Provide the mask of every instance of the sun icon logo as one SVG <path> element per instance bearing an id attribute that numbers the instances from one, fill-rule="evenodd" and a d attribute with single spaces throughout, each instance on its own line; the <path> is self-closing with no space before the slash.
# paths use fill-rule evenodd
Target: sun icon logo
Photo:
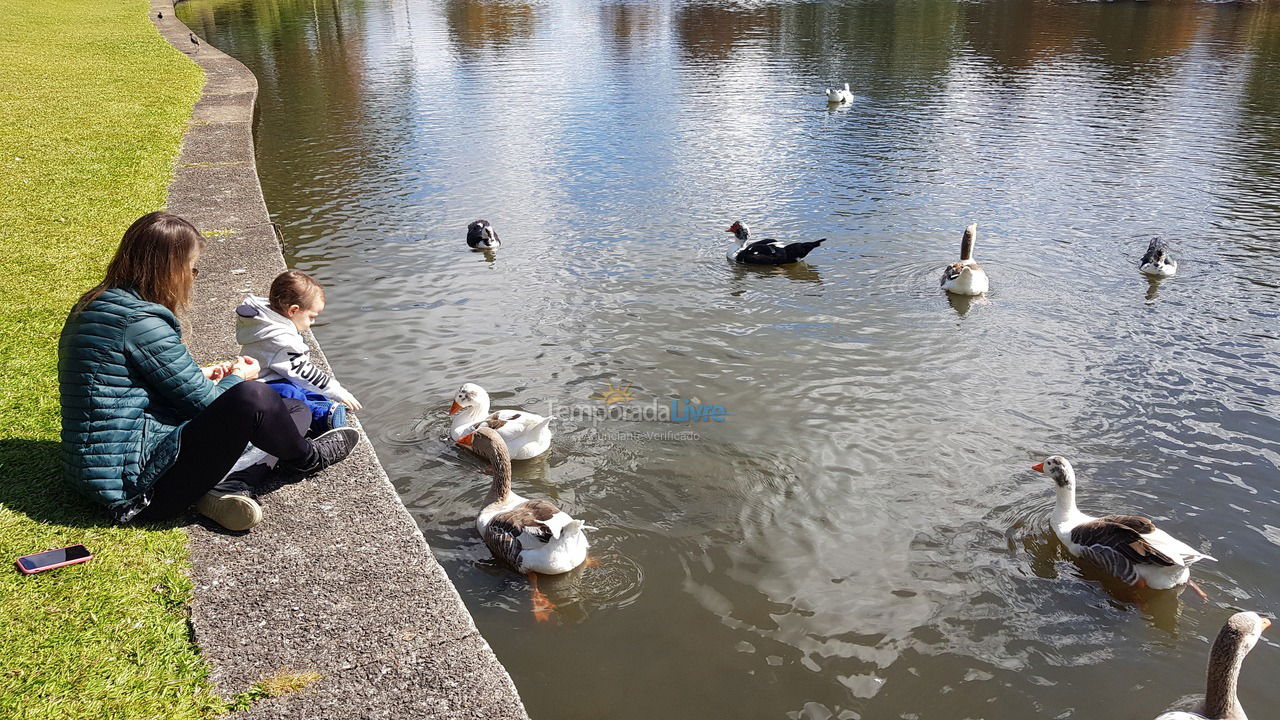
<path id="1" fill-rule="evenodd" d="M 611 383 L 606 389 L 590 396 L 593 399 L 597 399 L 603 402 L 608 406 L 618 403 L 625 403 L 636 399 L 635 395 L 631 393 L 631 385 L 616 386 Z"/>

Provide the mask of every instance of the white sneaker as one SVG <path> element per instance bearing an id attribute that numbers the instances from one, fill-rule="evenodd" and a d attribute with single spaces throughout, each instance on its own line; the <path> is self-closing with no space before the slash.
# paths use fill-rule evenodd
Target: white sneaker
<path id="1" fill-rule="evenodd" d="M 236 531 L 248 530 L 259 524 L 263 519 L 263 509 L 254 499 L 242 494 L 232 494 L 209 490 L 196 504 L 197 511 L 216 522 L 227 530 Z"/>

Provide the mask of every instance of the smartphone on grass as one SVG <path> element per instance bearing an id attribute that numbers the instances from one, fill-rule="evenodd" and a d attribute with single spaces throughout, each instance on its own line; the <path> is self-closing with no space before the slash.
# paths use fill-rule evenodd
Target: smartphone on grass
<path id="1" fill-rule="evenodd" d="M 86 547 L 80 544 L 33 554 L 19 558 L 15 564 L 21 572 L 27 575 L 88 561 L 93 557 Z"/>

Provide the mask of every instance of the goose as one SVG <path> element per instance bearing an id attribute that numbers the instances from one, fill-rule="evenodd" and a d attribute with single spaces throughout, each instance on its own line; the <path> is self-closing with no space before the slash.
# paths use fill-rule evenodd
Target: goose
<path id="1" fill-rule="evenodd" d="M 845 83 L 843 89 L 837 88 L 827 88 L 825 92 L 828 102 L 834 104 L 844 104 L 852 102 L 854 97 L 850 90 L 849 84 Z"/>
<path id="2" fill-rule="evenodd" d="M 1208 663 L 1205 699 L 1196 708 L 1194 712 L 1182 711 L 1172 711 L 1159 715 L 1155 720 L 1248 720 L 1236 694 L 1238 677 L 1244 658 L 1253 648 L 1263 632 L 1271 625 L 1271 621 L 1253 612 L 1240 612 L 1230 617 L 1220 631 L 1212 647 Z"/>
<path id="3" fill-rule="evenodd" d="M 772 239 L 766 239 L 753 242 L 749 240 L 749 228 L 742 221 L 736 221 L 725 231 L 734 233 L 739 245 L 726 253 L 729 259 L 739 263 L 776 265 L 793 263 L 803 258 L 812 250 L 820 245 L 826 238 L 813 241 L 786 244 Z"/>
<path id="4" fill-rule="evenodd" d="M 962 238 L 960 260 L 945 268 L 940 281 L 941 287 L 948 292 L 960 295 L 976 296 L 988 292 L 989 284 L 987 275 L 980 265 L 973 259 L 973 249 L 976 238 L 977 223 L 967 226 Z"/>
<path id="5" fill-rule="evenodd" d="M 597 530 L 572 517 L 547 500 L 527 500 L 511 490 L 511 458 L 500 433 L 482 425 L 473 432 L 473 449 L 493 464 L 494 476 L 483 506 L 476 520 L 476 528 L 494 557 L 516 571 L 528 575 L 532 585 L 534 614 L 538 621 L 548 620 L 555 606 L 537 587 L 537 574 L 555 575 L 571 571 L 586 561 L 589 544 L 584 530 Z"/>
<path id="6" fill-rule="evenodd" d="M 1052 518 L 1054 532 L 1071 554 L 1092 561 L 1112 575 L 1130 585 L 1155 589 L 1169 589 L 1189 582 L 1189 566 L 1200 560 L 1214 558 L 1198 551 L 1157 528 L 1149 518 L 1135 515 L 1108 515 L 1094 518 L 1077 510 L 1075 499 L 1076 484 L 1074 470 L 1066 457 L 1052 456 L 1033 466 L 1033 470 L 1049 475 L 1055 481 L 1056 503 Z M 1205 599 L 1205 595 L 1193 582 L 1189 586 Z"/>
<path id="7" fill-rule="evenodd" d="M 501 242 L 496 232 L 487 220 L 480 219 L 469 224 L 466 240 L 469 247 L 473 250 L 495 249 L 500 247 Z"/>
<path id="8" fill-rule="evenodd" d="M 449 415 L 458 415 L 451 430 L 451 438 L 466 447 L 470 447 L 469 436 L 481 425 L 497 431 L 503 438 L 513 460 L 526 460 L 539 456 L 549 449 L 552 436 L 549 427 L 552 418 L 518 410 L 499 410 L 490 414 L 490 397 L 484 389 L 473 383 L 465 383 L 459 388 L 449 411 Z"/>
<path id="9" fill-rule="evenodd" d="M 1148 276 L 1160 278 L 1173 276 L 1177 270 L 1178 263 L 1168 256 L 1167 250 L 1162 238 L 1156 237 L 1151 240 L 1147 250 L 1140 262 L 1140 271 Z"/>

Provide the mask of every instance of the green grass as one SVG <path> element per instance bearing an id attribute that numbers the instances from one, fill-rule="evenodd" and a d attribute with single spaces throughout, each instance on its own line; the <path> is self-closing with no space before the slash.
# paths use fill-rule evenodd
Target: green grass
<path id="1" fill-rule="evenodd" d="M 57 448 L 59 422 L 55 343 L 67 311 L 80 293 L 97 283 L 126 226 L 140 215 L 163 206 L 178 146 L 204 78 L 198 67 L 168 45 L 150 25 L 146 0 L 0 0 L 0 278 L 0 419 L 0 605 L 0 718 L 209 718 L 227 707 L 211 693 L 207 667 L 190 643 L 185 614 L 191 595 L 186 538 L 182 530 L 117 528 L 60 485 Z M 18 555 L 83 542 L 97 557 L 88 563 L 28 577 L 11 568 Z"/>

